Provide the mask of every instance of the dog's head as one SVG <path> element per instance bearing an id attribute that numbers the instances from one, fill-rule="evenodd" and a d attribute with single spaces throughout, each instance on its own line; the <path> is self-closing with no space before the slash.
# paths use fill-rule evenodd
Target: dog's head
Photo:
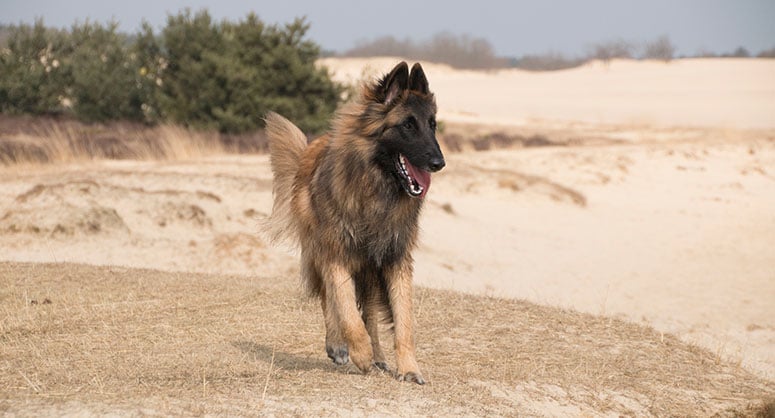
<path id="1" fill-rule="evenodd" d="M 425 74 L 419 63 L 414 64 L 410 72 L 406 62 L 401 62 L 388 74 L 371 87 L 369 98 L 373 105 L 380 108 L 381 128 L 378 136 L 377 159 L 382 167 L 393 174 L 406 193 L 412 197 L 423 198 L 430 187 L 431 173 L 441 170 L 445 165 L 445 161 L 436 138 L 436 107 L 434 95 L 430 92 Z"/>

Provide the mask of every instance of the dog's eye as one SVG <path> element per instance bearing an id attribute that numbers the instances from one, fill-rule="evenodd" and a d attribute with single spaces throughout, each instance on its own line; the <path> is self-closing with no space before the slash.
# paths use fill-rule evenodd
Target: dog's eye
<path id="1" fill-rule="evenodd" d="M 414 130 L 416 126 L 416 123 L 414 118 L 412 116 L 404 121 L 403 126 L 408 130 Z"/>
<path id="2" fill-rule="evenodd" d="M 435 131 L 437 127 L 437 123 L 435 119 L 431 118 L 430 120 L 429 118 L 429 125 L 431 129 L 431 130 Z"/>

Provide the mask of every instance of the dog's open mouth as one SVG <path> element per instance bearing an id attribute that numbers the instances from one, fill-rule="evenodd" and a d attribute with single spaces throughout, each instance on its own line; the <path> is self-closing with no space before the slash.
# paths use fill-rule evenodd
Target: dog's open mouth
<path id="1" fill-rule="evenodd" d="M 401 179 L 401 183 L 406 192 L 413 197 L 423 198 L 430 186 L 431 180 L 431 174 L 427 171 L 418 168 L 412 165 L 404 155 L 398 154 L 396 162 L 396 168 Z"/>

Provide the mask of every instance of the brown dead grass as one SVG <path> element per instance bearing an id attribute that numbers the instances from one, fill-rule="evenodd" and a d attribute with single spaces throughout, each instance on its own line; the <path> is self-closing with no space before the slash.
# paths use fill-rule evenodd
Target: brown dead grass
<path id="1" fill-rule="evenodd" d="M 37 117 L 0 115 L 0 165 L 66 163 L 105 159 L 160 160 L 184 160 L 203 156 L 232 153 L 264 152 L 268 147 L 263 132 L 240 135 L 229 135 L 216 132 L 206 132 L 169 125 L 152 127 L 136 123 L 118 122 L 103 124 L 87 124 L 71 120 Z"/>
<path id="2" fill-rule="evenodd" d="M 775 385 L 721 360 L 711 353 L 644 326 L 522 302 L 418 288 L 416 299 L 418 358 L 430 383 L 423 387 L 398 382 L 378 371 L 366 376 L 330 364 L 323 350 L 323 327 L 318 304 L 302 297 L 293 278 L 208 275 L 68 264 L 0 263 L 0 402 L 0 411 L 12 415 L 114 414 L 121 415 L 248 415 L 278 413 L 285 415 L 387 414 L 392 415 L 603 415 L 741 416 L 772 413 Z"/>

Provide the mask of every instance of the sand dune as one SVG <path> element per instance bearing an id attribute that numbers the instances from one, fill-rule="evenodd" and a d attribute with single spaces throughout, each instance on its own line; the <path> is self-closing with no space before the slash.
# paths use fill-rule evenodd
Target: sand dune
<path id="1" fill-rule="evenodd" d="M 428 364 L 433 385 L 427 393 L 386 383 L 385 377 L 338 374 L 322 355 L 319 313 L 297 293 L 297 260 L 292 252 L 270 246 L 258 232 L 258 223 L 271 209 L 271 172 L 265 155 L 221 155 L 174 161 L 101 161 L 0 167 L 0 257 L 2 272 L 0 359 L 0 408 L 24 415 L 81 411 L 135 413 L 138 404 L 161 413 L 250 413 L 260 395 L 262 410 L 284 413 L 445 413 L 504 414 L 516 410 L 535 415 L 701 415 L 742 410 L 769 398 L 775 373 L 775 240 L 775 144 L 772 63 L 760 60 L 698 60 L 665 64 L 618 62 L 547 74 L 461 72 L 429 64 L 426 69 L 445 118 L 445 135 L 464 152 L 447 151 L 448 165 L 435 176 L 422 219 L 421 245 L 415 256 L 421 326 L 419 357 Z M 326 61 L 342 79 L 361 77 L 361 61 Z M 156 373 L 151 361 L 128 364 L 156 345 L 165 367 Z M 655 93 L 676 99 L 665 109 L 638 83 L 650 73 Z M 338 398 L 305 383 L 309 378 L 329 389 L 345 378 L 348 396 Z M 453 336 L 438 327 L 452 317 L 462 322 Z M 104 346 L 93 353 L 76 349 L 94 338 Z M 464 296 L 428 288 L 452 290 L 525 302 Z M 56 333 L 58 321 L 75 312 L 79 319 Z M 196 323 L 175 319 L 173 312 L 194 312 Z M 690 80 L 696 71 L 709 73 L 716 82 Z M 131 382 L 139 382 L 125 399 L 117 392 Z M 347 410 L 352 395 L 367 408 Z M 363 394 L 387 389 L 386 399 Z M 300 407 L 309 401 L 322 406 L 313 411 Z M 273 306 L 282 315 L 268 316 L 265 306 Z M 614 357 L 589 357 L 597 349 Z M 147 320 L 131 318 L 149 308 Z M 706 95 L 705 112 L 694 107 Z M 556 93 L 579 86 L 559 100 Z M 550 336 L 537 336 L 548 327 L 555 327 Z M 498 93 L 494 85 L 514 82 Z M 125 334 L 134 345 L 120 347 Z M 47 263 L 81 263 L 109 268 Z M 149 404 L 137 401 L 156 392 Z M 88 325 L 103 324 L 102 335 Z M 201 402 L 199 392 L 215 396 Z M 68 368 L 91 365 L 79 373 Z"/>
<path id="2" fill-rule="evenodd" d="M 595 61 L 578 68 L 552 72 L 531 72 L 520 70 L 503 70 L 488 72 L 455 70 L 443 65 L 423 63 L 432 88 L 437 96 L 441 120 L 492 125 L 526 125 L 559 121 L 570 122 L 629 124 L 656 126 L 712 126 L 728 128 L 775 128 L 775 60 L 761 59 L 684 59 L 669 62 L 616 60 L 607 63 Z M 351 83 L 363 78 L 383 74 L 399 59 L 393 58 L 366 59 L 362 58 L 343 59 L 321 59 L 339 81 Z"/>

